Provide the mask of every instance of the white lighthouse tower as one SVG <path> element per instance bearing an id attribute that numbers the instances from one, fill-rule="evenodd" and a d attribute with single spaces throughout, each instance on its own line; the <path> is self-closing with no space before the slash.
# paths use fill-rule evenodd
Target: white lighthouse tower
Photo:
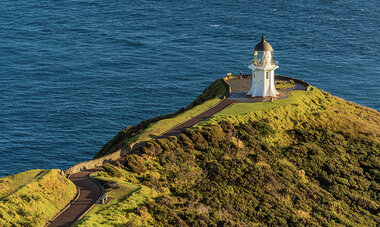
<path id="1" fill-rule="evenodd" d="M 256 45 L 254 49 L 254 59 L 250 61 L 248 68 L 252 69 L 252 84 L 251 88 L 247 94 L 248 95 L 254 97 L 274 97 L 279 96 L 279 92 L 275 89 L 274 82 L 274 70 L 278 68 L 278 63 L 273 61 L 273 48 L 269 43 L 265 41 L 265 37 L 263 34 L 261 42 Z"/>

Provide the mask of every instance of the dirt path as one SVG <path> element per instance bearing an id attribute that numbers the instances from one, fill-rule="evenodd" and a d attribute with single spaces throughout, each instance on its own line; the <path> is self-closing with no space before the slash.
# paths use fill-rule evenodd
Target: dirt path
<path id="1" fill-rule="evenodd" d="M 98 169 L 94 169 L 90 170 L 83 171 L 73 175 L 69 178 L 75 185 L 79 187 L 80 191 L 80 195 L 78 199 L 66 210 L 55 219 L 53 221 L 49 226 L 71 226 L 97 201 L 101 194 L 101 190 L 99 186 L 93 181 L 89 179 L 88 175 L 100 170 Z"/>

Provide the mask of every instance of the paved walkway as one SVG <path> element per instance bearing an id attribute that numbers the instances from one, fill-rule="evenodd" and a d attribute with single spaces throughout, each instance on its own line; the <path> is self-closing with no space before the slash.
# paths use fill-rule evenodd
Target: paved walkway
<path id="1" fill-rule="evenodd" d="M 88 177 L 89 174 L 99 171 L 101 169 L 95 169 L 83 171 L 73 175 L 69 178 L 75 185 L 79 187 L 80 191 L 80 195 L 78 199 L 66 210 L 55 219 L 53 221 L 49 226 L 71 226 L 94 204 L 101 195 L 101 190 L 98 184 L 97 184 Z"/>
<path id="2" fill-rule="evenodd" d="M 156 138 L 165 138 L 171 136 L 179 135 L 184 129 L 189 128 L 202 121 L 203 121 L 208 118 L 224 109 L 234 103 L 240 102 L 239 100 L 231 99 L 224 99 L 224 100 L 220 102 L 211 108 L 202 113 L 195 117 L 171 129 L 163 134 Z"/>

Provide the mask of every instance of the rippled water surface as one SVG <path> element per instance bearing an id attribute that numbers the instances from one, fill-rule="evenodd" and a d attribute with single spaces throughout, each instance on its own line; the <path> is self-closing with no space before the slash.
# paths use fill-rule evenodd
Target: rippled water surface
<path id="1" fill-rule="evenodd" d="M 345 99 L 380 110 L 380 95 L 379 52 L 380 48 L 379 15 L 380 2 L 376 0 L 360 1 L 270 1 L 196 1 L 58 1 L 48 1 L 2 0 L 0 6 L 0 176 L 36 168 L 66 168 L 78 162 L 90 159 L 102 146 L 127 125 L 133 125 L 145 119 L 175 111 L 181 107 L 186 106 L 212 82 L 228 73 L 248 73 L 247 64 L 253 54 L 253 48 L 264 32 L 275 50 L 274 54 L 279 63 L 278 74 L 300 78 Z"/>

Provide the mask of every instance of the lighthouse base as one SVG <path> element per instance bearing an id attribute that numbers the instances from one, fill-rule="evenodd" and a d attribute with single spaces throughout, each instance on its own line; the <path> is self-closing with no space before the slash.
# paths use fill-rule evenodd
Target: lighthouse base
<path id="1" fill-rule="evenodd" d="M 275 97 L 279 96 L 279 92 L 275 89 L 274 80 L 274 69 L 278 67 L 259 68 L 255 67 L 251 64 L 249 68 L 253 69 L 252 70 L 252 82 L 251 87 L 248 93 L 246 94 L 252 97 Z"/>

